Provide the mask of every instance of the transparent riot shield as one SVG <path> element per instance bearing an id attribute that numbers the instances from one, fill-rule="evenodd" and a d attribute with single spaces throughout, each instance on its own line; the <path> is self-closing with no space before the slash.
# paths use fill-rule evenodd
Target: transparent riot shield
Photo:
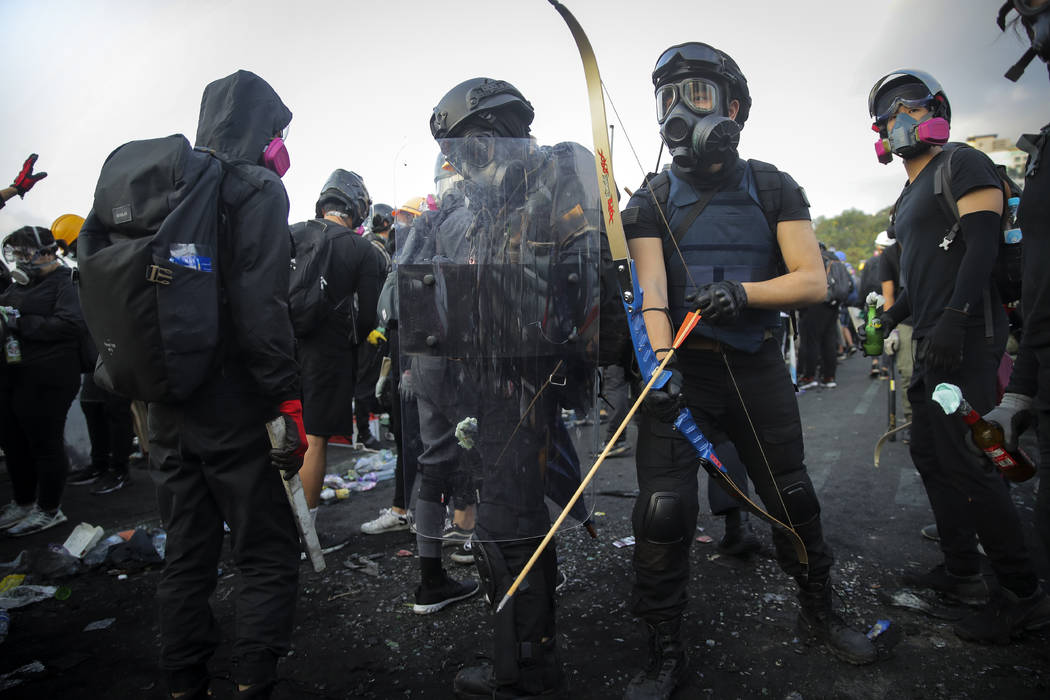
<path id="1" fill-rule="evenodd" d="M 597 404 L 600 219 L 593 156 L 578 143 L 541 147 L 531 140 L 490 138 L 441 141 L 440 148 L 462 179 L 443 191 L 438 208 L 419 217 L 398 254 L 396 267 L 402 376 L 403 412 L 417 410 L 421 443 L 415 499 L 415 527 L 423 537 L 447 538 L 455 509 L 467 511 L 454 520 L 472 523 L 477 540 L 503 541 L 543 536 L 578 488 L 597 448 L 600 424 Z M 562 527 L 589 525 L 594 500 L 591 492 L 582 494 Z"/>

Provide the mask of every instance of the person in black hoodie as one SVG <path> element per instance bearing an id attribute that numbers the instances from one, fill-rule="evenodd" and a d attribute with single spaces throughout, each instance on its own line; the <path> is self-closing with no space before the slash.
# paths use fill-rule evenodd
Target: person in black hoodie
<path id="1" fill-rule="evenodd" d="M 219 644 L 219 629 L 209 605 L 224 537 L 223 521 L 229 524 L 233 558 L 241 576 L 230 670 L 240 698 L 267 698 L 276 679 L 276 663 L 290 649 L 300 555 L 296 527 L 275 465 L 280 455 L 271 453 L 265 425 L 280 412 L 292 439 L 284 457 L 305 452 L 306 438 L 302 430 L 299 379 L 288 302 L 290 239 L 288 224 L 289 201 L 280 177 L 289 165 L 281 136 L 293 116 L 269 84 L 253 73 L 241 70 L 207 85 L 201 102 L 196 147 L 211 149 L 228 161 L 219 200 L 227 220 L 219 262 L 225 298 L 219 362 L 210 379 L 182 404 L 149 404 L 150 461 L 168 537 L 165 567 L 156 591 L 160 612 L 161 665 L 172 697 L 203 698 L 208 694 L 207 662 Z"/>
<path id="2" fill-rule="evenodd" d="M 69 465 L 63 439 L 66 416 L 80 384 L 79 344 L 83 323 L 78 296 L 67 268 L 57 259 L 55 241 L 48 229 L 26 226 L 5 237 L 2 246 L 4 259 L 15 266 L 11 273 L 15 282 L 0 294 L 0 302 L 6 363 L 0 364 L 0 440 L 12 486 L 13 500 L 0 511 L 0 528 L 12 536 L 27 535 L 59 525 L 67 520 L 60 507 Z"/>

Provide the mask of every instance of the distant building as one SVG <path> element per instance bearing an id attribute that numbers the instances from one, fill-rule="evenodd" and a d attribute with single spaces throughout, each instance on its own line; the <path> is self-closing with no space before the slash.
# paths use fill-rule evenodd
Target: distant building
<path id="1" fill-rule="evenodd" d="M 998 134 L 970 136 L 966 140 L 967 144 L 987 154 L 994 163 L 1004 165 L 1010 177 L 1020 184 L 1024 179 L 1024 170 L 1027 159 L 1027 153 L 1019 149 L 1009 139 L 999 138 Z"/>

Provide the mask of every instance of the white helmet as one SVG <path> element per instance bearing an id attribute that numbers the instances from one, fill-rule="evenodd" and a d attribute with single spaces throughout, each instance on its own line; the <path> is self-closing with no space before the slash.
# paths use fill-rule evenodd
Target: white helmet
<path id="1" fill-rule="evenodd" d="M 892 246 L 894 244 L 894 240 L 889 236 L 887 231 L 884 230 L 878 234 L 875 240 L 875 244 L 877 247 L 884 248 Z"/>

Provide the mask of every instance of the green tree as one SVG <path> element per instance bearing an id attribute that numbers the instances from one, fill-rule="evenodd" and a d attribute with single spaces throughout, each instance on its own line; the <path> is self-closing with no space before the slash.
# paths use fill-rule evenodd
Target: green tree
<path id="1" fill-rule="evenodd" d="M 873 214 L 868 214 L 857 209 L 848 209 L 833 217 L 817 217 L 813 222 L 817 238 L 828 246 L 846 252 L 847 260 L 856 268 L 873 253 L 875 237 L 882 231 L 888 229 L 890 208 L 889 206 Z"/>

